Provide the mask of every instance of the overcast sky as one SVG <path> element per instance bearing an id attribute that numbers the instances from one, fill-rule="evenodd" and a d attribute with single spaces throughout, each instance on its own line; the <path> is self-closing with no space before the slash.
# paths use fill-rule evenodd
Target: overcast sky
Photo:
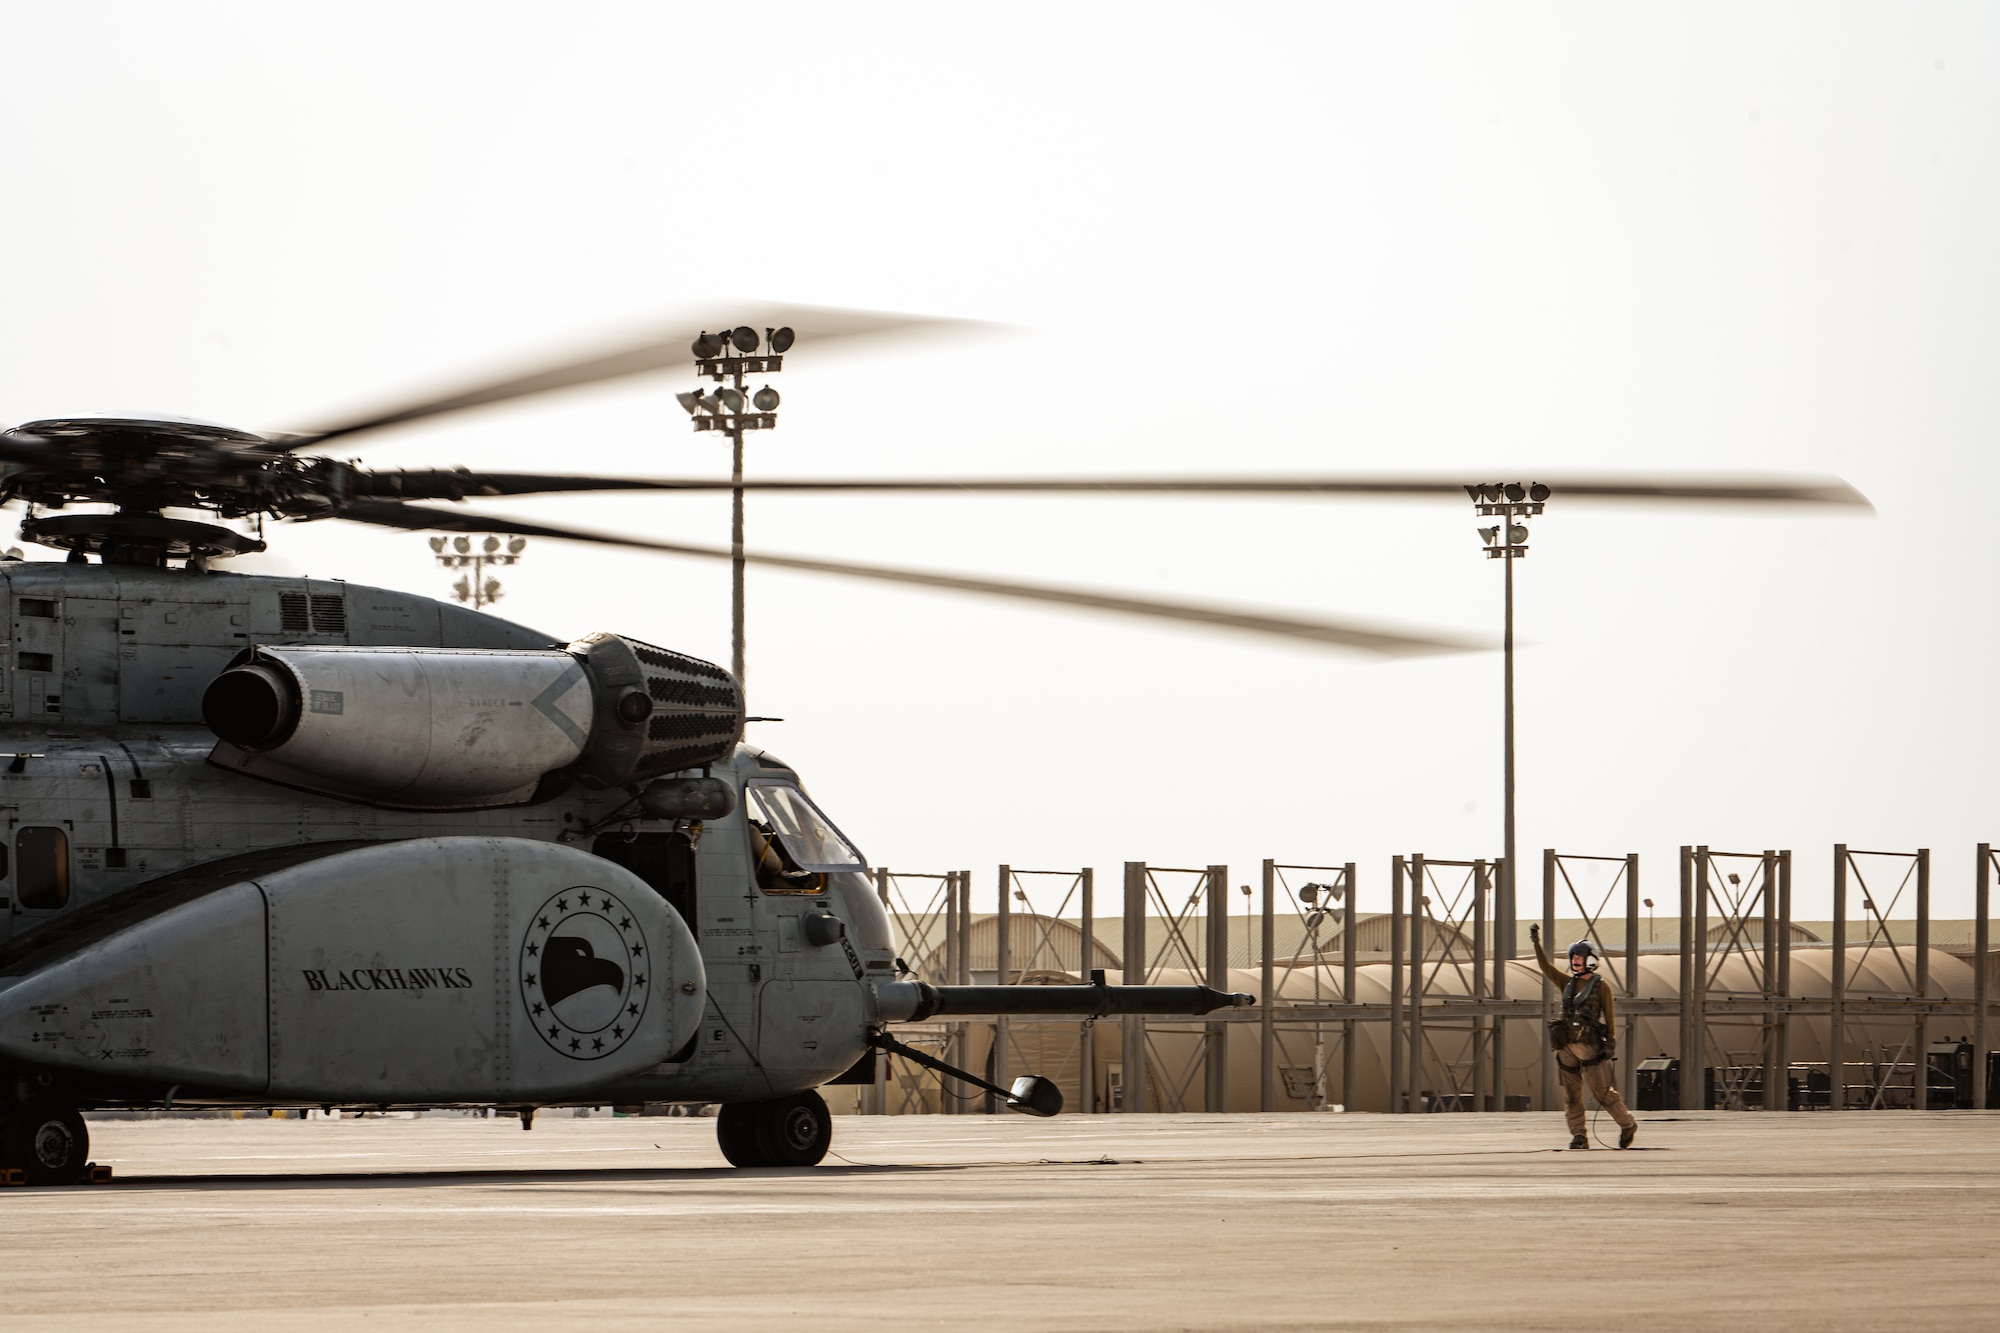
<path id="1" fill-rule="evenodd" d="M 2000 839 L 1993 504 L 2000 478 L 2000 12 L 1988 5 L 1118 5 L 220 4 L 11 6 L 0 87 L 0 418 L 163 411 L 272 430 L 640 328 L 700 297 L 723 325 L 734 297 L 917 311 L 1005 322 L 1018 333 L 823 361 L 804 343 L 788 360 L 779 430 L 750 444 L 754 475 L 1423 470 L 1487 481 L 1557 470 L 1748 470 L 1839 474 L 1875 501 L 1875 517 L 1552 504 L 1519 571 L 1522 893 L 1533 902 L 1541 849 L 1643 856 L 1647 893 L 1670 904 L 1678 844 L 1796 849 L 1798 916 L 1827 915 L 1832 843 L 1933 852 L 1939 913 L 1969 912 L 1974 843 Z M 1097 869 L 1109 895 L 1126 859 L 1176 866 L 1359 862 L 1364 906 L 1384 906 L 1393 853 L 1471 858 L 1500 852 L 1500 657 L 1395 662 L 791 574 L 752 574 L 749 671 L 755 740 L 785 758 L 875 862 L 904 870 L 970 869 L 990 906 L 996 865 Z M 1498 635 L 1501 578 L 1466 503 L 755 498 L 752 548 L 1109 587 Z M 372 437 L 368 463 L 726 475 L 726 443 L 690 432 L 672 374 Z M 728 662 L 727 567 L 533 542 L 499 613 L 566 638 L 606 629 Z M 272 555 L 238 563 L 450 595 L 423 538 L 328 524 L 277 531 Z M 585 498 L 497 503 L 508 514 L 725 544 L 727 498 Z"/>

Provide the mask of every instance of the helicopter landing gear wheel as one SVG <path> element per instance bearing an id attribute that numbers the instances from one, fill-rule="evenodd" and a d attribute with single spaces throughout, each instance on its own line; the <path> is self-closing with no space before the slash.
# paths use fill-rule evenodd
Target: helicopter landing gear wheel
<path id="1" fill-rule="evenodd" d="M 29 1185 L 70 1184 L 83 1179 L 87 1166 L 89 1143 L 86 1125 L 75 1107 L 55 1097 L 36 1098 L 20 1106 L 0 1124 L 0 1164 L 22 1169 Z"/>
<path id="2" fill-rule="evenodd" d="M 830 1147 L 832 1120 L 822 1097 L 811 1090 L 766 1101 L 725 1105 L 718 1114 L 717 1139 L 726 1159 L 740 1167 L 800 1167 L 817 1165 Z"/>
<path id="3" fill-rule="evenodd" d="M 832 1126 L 831 1116 L 822 1097 L 815 1091 L 810 1090 L 761 1104 L 765 1116 L 760 1137 L 774 1166 L 816 1166 L 825 1156 L 830 1145 Z"/>
<path id="4" fill-rule="evenodd" d="M 756 1141 L 756 1114 L 763 1103 L 736 1103 L 722 1105 L 717 1116 L 717 1135 L 719 1147 L 730 1164 L 739 1167 L 752 1167 L 766 1165 L 759 1152 Z"/>

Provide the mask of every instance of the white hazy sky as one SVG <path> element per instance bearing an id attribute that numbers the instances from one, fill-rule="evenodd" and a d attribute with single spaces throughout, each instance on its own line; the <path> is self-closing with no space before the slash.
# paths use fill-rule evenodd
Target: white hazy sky
<path id="1" fill-rule="evenodd" d="M 1986 510 L 2000 491 L 2000 11 L 1988 5 L 1114 5 L 15 4 L 0 19 L 0 418 L 153 410 L 273 429 L 637 327 L 695 297 L 748 297 L 960 315 L 1020 325 L 1017 335 L 816 365 L 809 345 L 790 358 L 781 427 L 751 449 L 759 475 L 1439 469 L 1479 480 L 1563 470 L 1742 469 L 1838 473 L 1871 496 L 1876 518 L 1553 505 L 1520 572 L 1521 836 L 1530 902 L 1539 849 L 1643 855 L 1648 893 L 1670 902 L 1678 844 L 1797 849 L 1799 916 L 1827 914 L 1831 843 L 1934 851 L 1939 912 L 1969 911 L 1974 843 L 1997 840 L 1995 560 Z M 1248 884 L 1259 860 L 1360 863 L 1364 907 L 1384 901 L 1392 853 L 1470 858 L 1500 851 L 1500 658 L 1490 653 L 1404 664 L 774 572 L 751 576 L 750 680 L 758 741 L 786 758 L 875 861 L 908 871 L 971 867 L 990 902 L 994 864 L 1097 869 L 1110 892 L 1120 861 L 1229 866 Z M 1139 590 L 1497 634 L 1501 587 L 1465 503 L 765 498 L 752 504 L 753 548 Z M 726 474 L 724 444 L 691 434 L 668 375 L 375 437 L 369 463 Z M 727 568 L 534 542 L 501 611 L 564 637 L 603 627 L 727 662 Z M 422 538 L 329 524 L 283 531 L 262 566 L 446 594 Z M 727 497 L 507 501 L 506 512 L 670 538 L 726 542 Z"/>

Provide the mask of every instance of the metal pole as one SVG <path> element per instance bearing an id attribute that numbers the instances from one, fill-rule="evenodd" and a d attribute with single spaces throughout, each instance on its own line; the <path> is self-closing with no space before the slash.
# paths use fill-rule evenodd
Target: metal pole
<path id="1" fill-rule="evenodd" d="M 959 928 L 957 918 L 956 872 L 947 872 L 944 878 L 944 921 L 943 974 L 935 979 L 947 984 L 957 983 L 957 959 Z"/>
<path id="2" fill-rule="evenodd" d="M 959 932 L 959 945 L 956 981 L 960 984 L 971 984 L 973 977 L 973 918 L 971 898 L 971 877 L 969 869 L 956 871 Z"/>
<path id="3" fill-rule="evenodd" d="M 1273 1007 L 1275 1002 L 1274 930 L 1275 916 L 1274 908 L 1276 873 L 1274 860 L 1267 859 L 1262 864 L 1261 948 L 1262 954 L 1260 986 L 1259 1109 L 1266 1114 L 1275 1110 L 1275 1040 Z"/>
<path id="4" fill-rule="evenodd" d="M 1514 609 L 1514 571 L 1516 550 L 1511 544 L 1514 513 L 1511 505 L 1504 521 L 1508 530 L 1501 534 L 1510 541 L 1503 562 L 1505 568 L 1505 621 L 1503 646 L 1504 704 L 1503 712 L 1504 754 L 1502 896 L 1511 901 L 1514 887 L 1514 867 L 1517 859 L 1516 836 L 1516 755 L 1515 732 Z"/>
<path id="5" fill-rule="evenodd" d="M 1228 972 L 1229 875 L 1228 866 L 1212 865 L 1207 868 L 1208 951 L 1206 984 L 1219 991 L 1230 991 Z M 1204 1042 L 1205 1110 L 1213 1115 L 1227 1112 L 1227 1051 L 1228 1023 L 1212 1020 L 1207 1026 Z"/>
<path id="6" fill-rule="evenodd" d="M 1510 862 L 1502 867 L 1496 892 L 1495 924 L 1490 993 L 1497 1001 L 1508 998 L 1508 963 L 1515 956 L 1517 935 L 1516 928 L 1516 908 L 1513 887 L 1515 877 Z M 1508 1090 L 1507 1035 L 1508 1022 L 1503 1016 L 1492 1019 L 1491 1045 L 1494 1092 L 1493 1108 L 1498 1111 L 1506 1111 Z"/>
<path id="7" fill-rule="evenodd" d="M 1388 1112 L 1395 1113 L 1408 1108 L 1400 1106 L 1404 1083 L 1403 1070 L 1404 1058 L 1403 987 L 1406 932 L 1404 913 L 1404 893 L 1407 870 L 1405 859 L 1399 856 L 1392 859 L 1391 972 L 1388 1037 L 1386 1044 L 1389 1054 L 1389 1077 L 1387 1083 Z"/>
<path id="8" fill-rule="evenodd" d="M 995 926 L 995 986 L 1012 985 L 1014 974 L 1010 949 L 1012 884 L 1011 867 L 1003 864 L 998 867 L 998 902 Z M 1002 1087 L 1012 1086 L 1009 1076 L 1009 1058 L 1010 1026 L 1007 1016 L 996 1016 L 994 1020 L 990 1081 Z M 988 1093 L 984 1103 L 988 1114 L 999 1114 L 1002 1109 L 997 1098 Z"/>
<path id="9" fill-rule="evenodd" d="M 1342 961 L 1342 1002 L 1350 1005 L 1355 1003 L 1357 914 L 1356 864 L 1349 862 L 1343 868 L 1343 886 L 1345 890 L 1345 910 L 1343 916 Z M 1342 1023 L 1342 1106 L 1346 1111 L 1355 1109 L 1355 1085 L 1357 1060 L 1356 1045 L 1358 1024 L 1350 1018 Z"/>
<path id="10" fill-rule="evenodd" d="M 945 900 L 944 984 L 957 984 L 960 979 L 960 948 L 963 931 L 959 916 L 959 900 L 956 871 L 946 872 L 943 888 Z M 946 1058 L 955 1064 L 963 1066 L 962 1024 L 953 1024 L 947 1029 Z M 958 1114 L 958 1105 L 948 1086 L 940 1083 L 940 1114 Z"/>
<path id="11" fill-rule="evenodd" d="M 1692 1030 L 1698 1067 L 1695 1071 L 1695 1089 L 1700 1099 L 1696 1109 L 1712 1109 L 1712 1102 L 1707 1093 L 1708 1033 L 1706 1023 L 1706 993 L 1709 969 L 1708 930 L 1708 909 L 1710 893 L 1711 854 L 1707 845 L 1697 845 L 1695 855 L 1696 884 L 1694 930 L 1692 944 L 1694 952 L 1694 986 L 1692 994 Z M 1683 1073 L 1685 1085 L 1687 1072 L 1684 1060 Z"/>
<path id="12" fill-rule="evenodd" d="M 958 888 L 960 940 L 957 981 L 961 984 L 971 984 L 973 963 L 972 950 L 971 874 L 969 870 L 956 871 Z"/>
<path id="13" fill-rule="evenodd" d="M 1766 849 L 1761 860 L 1763 983 L 1762 989 L 1767 1002 L 1764 1011 L 1762 1041 L 1764 1057 L 1761 1108 L 1766 1111 L 1783 1109 L 1783 1068 L 1779 1065 L 1776 1035 L 1778 1012 L 1775 1002 L 1777 977 L 1777 935 L 1781 927 L 1777 914 L 1777 858 L 1775 850 Z"/>
<path id="14" fill-rule="evenodd" d="M 1977 846 L 1977 864 L 1975 885 L 1974 1032 L 1974 1107 L 1981 1110 L 1988 1109 L 1988 1031 L 1990 918 L 1989 911 L 1992 862 L 1991 844 L 1982 843 Z"/>
<path id="15" fill-rule="evenodd" d="M 1482 860 L 1475 862 L 1473 870 L 1473 973 L 1470 991 L 1475 1003 L 1486 998 L 1487 909 L 1486 902 L 1488 891 L 1494 881 L 1489 878 L 1489 864 Z M 1472 1024 L 1472 1047 L 1474 1110 L 1481 1111 L 1494 1109 L 1489 1099 L 1492 1091 L 1489 1064 L 1490 1049 L 1489 1016 L 1474 1013 Z"/>
<path id="16" fill-rule="evenodd" d="M 745 493 L 742 485 L 744 478 L 744 455 L 742 433 L 738 430 L 729 431 L 732 443 L 732 516 L 731 543 L 732 671 L 747 700 L 745 610 Z"/>
<path id="17" fill-rule="evenodd" d="M 1422 1101 L 1423 1065 L 1423 994 L 1425 978 L 1425 914 L 1426 910 L 1425 861 L 1423 854 L 1415 854 L 1410 859 L 1409 948 L 1410 965 L 1409 990 L 1409 1053 L 1406 1072 L 1408 1080 L 1407 1093 L 1409 1109 L 1413 1114 L 1426 1109 Z"/>
<path id="18" fill-rule="evenodd" d="M 888 1057 L 881 1052 L 871 1052 L 875 1057 L 873 1063 L 873 1076 L 866 1090 L 863 1105 L 865 1114 L 880 1116 L 888 1113 L 887 1090 Z M 885 867 L 874 867 L 871 876 L 877 896 L 894 928 L 889 881 L 890 871 Z"/>
<path id="19" fill-rule="evenodd" d="M 1012 876 L 1011 867 L 1004 864 L 998 867 L 998 901 L 995 927 L 995 985 L 1011 985 L 1015 976 L 1011 956 L 1011 904 Z M 993 1081 L 1002 1082 L 997 1076 Z"/>
<path id="20" fill-rule="evenodd" d="M 1929 849 L 1918 849 L 1916 869 L 1917 917 L 1915 975 L 1916 990 L 1920 999 L 1928 995 L 1930 976 L 1930 860 Z M 1928 1109 L 1928 1016 L 1920 1012 L 1914 1024 L 1913 1108 L 1920 1111 Z"/>
<path id="21" fill-rule="evenodd" d="M 1544 849 L 1543 862 L 1543 884 L 1542 929 L 1546 950 L 1552 951 L 1561 947 L 1555 938 L 1555 919 L 1557 859 L 1555 849 Z M 1545 1037 L 1541 1042 L 1541 1083 L 1540 1110 L 1553 1110 L 1557 1106 L 1554 1052 Z M 1547 1024 L 1554 1020 L 1554 986 L 1538 965 L 1538 972 L 1541 977 L 1540 990 L 1542 1001 L 1543 1033 L 1547 1031 Z"/>
<path id="22" fill-rule="evenodd" d="M 1639 917 L 1641 899 L 1639 877 L 1640 864 L 1638 853 L 1628 853 L 1625 864 L 1626 894 L 1625 935 L 1625 994 L 1629 999 L 1638 996 L 1640 948 Z M 1636 1068 L 1642 1057 L 1636 1046 L 1638 1016 L 1632 1006 L 1628 1006 L 1620 1049 L 1625 1055 L 1620 1072 L 1621 1092 L 1629 1105 L 1636 1102 Z"/>
<path id="23" fill-rule="evenodd" d="M 1846 1061 L 1845 1057 L 1846 915 L 1848 857 L 1847 844 L 1836 844 L 1834 848 L 1832 965 L 1830 991 L 1830 1023 L 1828 1041 L 1829 1110 L 1845 1110 Z"/>
<path id="24" fill-rule="evenodd" d="M 864 1109 L 867 1114 L 879 1116 L 888 1114 L 887 1081 L 888 1057 L 876 1051 L 873 1066 L 873 1076 L 864 1101 Z M 894 929 L 894 917 L 891 908 L 890 873 L 886 867 L 875 867 L 871 876 L 879 900 Z"/>
<path id="25" fill-rule="evenodd" d="M 1777 994 L 1788 1002 L 1793 995 L 1790 976 L 1792 933 L 1792 852 L 1781 849 L 1778 861 L 1780 938 L 1779 942 Z M 1782 1100 L 1781 1109 L 1790 1110 L 1794 1107 L 1790 1099 L 1791 1081 L 1790 1012 L 1788 1008 L 1779 1013 L 1776 1020 L 1776 1038 Z"/>
<path id="26" fill-rule="evenodd" d="M 1700 1090 L 1694 1083 L 1693 1064 L 1698 1054 L 1698 1042 L 1693 1030 L 1694 1014 L 1694 909 L 1693 848 L 1685 845 L 1680 848 L 1679 907 L 1680 911 L 1678 960 L 1680 977 L 1679 1052 L 1679 1109 L 1695 1109 L 1699 1108 Z"/>
<path id="27" fill-rule="evenodd" d="M 1146 864 L 1127 862 L 1125 866 L 1123 935 L 1125 984 L 1142 986 L 1146 981 L 1145 938 Z M 1122 1018 L 1122 1110 L 1126 1113 L 1139 1113 L 1145 1109 L 1145 1018 L 1139 1015 L 1127 1015 Z"/>
<path id="28" fill-rule="evenodd" d="M 1088 983 L 1092 971 L 1096 966 L 1094 928 L 1094 898 L 1093 869 L 1086 867 L 1080 871 L 1079 880 L 1081 924 L 1081 937 L 1079 945 L 1079 979 Z M 1098 1110 L 1095 1081 L 1094 1040 L 1094 1021 L 1086 1020 L 1080 1026 L 1078 1056 L 1079 1094 L 1078 1113 L 1091 1114 Z"/>
<path id="29" fill-rule="evenodd" d="M 959 910 L 960 942 L 957 980 L 959 984 L 971 984 L 973 959 L 972 944 L 972 914 L 971 907 L 972 877 L 969 868 L 956 872 Z M 962 1022 L 955 1025 L 954 1032 L 958 1062 L 962 1067 L 970 1064 L 970 1024 Z M 970 1102 L 961 1098 L 955 1102 L 960 1114 L 971 1114 Z"/>

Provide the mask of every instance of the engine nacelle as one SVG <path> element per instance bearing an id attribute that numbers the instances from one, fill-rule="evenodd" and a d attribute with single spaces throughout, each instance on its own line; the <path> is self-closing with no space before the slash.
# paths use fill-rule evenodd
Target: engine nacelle
<path id="1" fill-rule="evenodd" d="M 733 751 L 743 726 L 742 694 L 729 674 L 708 663 L 613 635 L 597 634 L 558 650 L 258 646 L 212 681 L 203 699 L 204 719 L 219 738 L 210 762 L 281 784 L 389 808 L 466 810 L 532 801 L 551 781 L 571 777 L 598 788 L 639 781 L 717 761 Z"/>
<path id="2" fill-rule="evenodd" d="M 457 837 L 378 844 L 329 853 L 325 846 L 270 849 L 178 873 L 133 891 L 134 905 L 103 922 L 60 935 L 11 965 L 0 983 L 0 1054 L 33 1065 L 201 1091 L 340 1104 L 532 1103 L 563 1100 L 659 1066 L 697 1034 L 705 1000 L 705 974 L 693 934 L 672 907 L 628 870 L 575 849 L 526 839 Z"/>

